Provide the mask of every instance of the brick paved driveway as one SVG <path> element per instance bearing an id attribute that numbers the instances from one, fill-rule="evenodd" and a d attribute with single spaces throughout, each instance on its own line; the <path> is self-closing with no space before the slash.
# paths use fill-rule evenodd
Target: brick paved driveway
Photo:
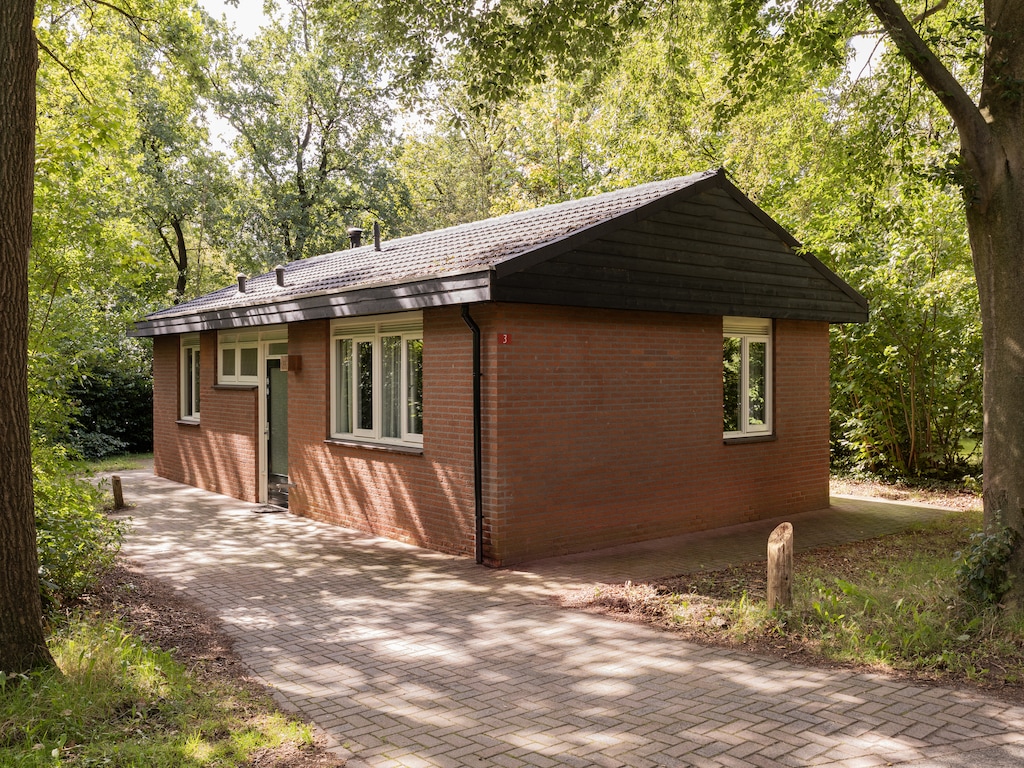
<path id="1" fill-rule="evenodd" d="M 482 569 L 469 562 L 281 514 L 255 514 L 254 506 L 138 473 L 124 473 L 126 499 L 138 505 L 124 553 L 152 575 L 169 581 L 221 617 L 242 659 L 290 707 L 309 717 L 352 754 L 348 766 L 871 766 L 907 763 L 923 766 L 1024 765 L 1024 709 L 946 689 L 918 687 L 867 675 L 820 671 L 718 649 L 701 648 L 642 626 L 556 608 L 549 599 L 558 577 Z"/>

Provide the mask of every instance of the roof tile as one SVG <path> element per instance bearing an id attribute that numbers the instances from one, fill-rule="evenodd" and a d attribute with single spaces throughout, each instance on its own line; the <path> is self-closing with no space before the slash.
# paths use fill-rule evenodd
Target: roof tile
<path id="1" fill-rule="evenodd" d="M 716 175 L 717 171 L 706 172 L 645 184 L 621 190 L 383 242 L 379 252 L 370 244 L 286 264 L 285 287 L 278 286 L 274 271 L 247 279 L 246 293 L 240 293 L 234 285 L 149 315 L 147 321 L 247 306 L 273 303 L 317 294 L 338 293 L 362 287 L 397 284 L 488 269 L 521 255 L 639 208 L 655 200 Z"/>

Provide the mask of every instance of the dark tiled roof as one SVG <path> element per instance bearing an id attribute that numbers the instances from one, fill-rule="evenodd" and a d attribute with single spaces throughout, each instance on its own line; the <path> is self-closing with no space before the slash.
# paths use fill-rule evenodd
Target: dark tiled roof
<path id="1" fill-rule="evenodd" d="M 382 242 L 381 252 L 371 244 L 286 264 L 285 287 L 277 286 L 274 271 L 248 279 L 245 293 L 240 293 L 235 286 L 219 290 L 187 302 L 149 315 L 146 320 L 153 321 L 287 301 L 309 296 L 340 293 L 380 285 L 395 285 L 437 277 L 444 277 L 487 270 L 592 227 L 631 212 L 665 196 L 717 176 L 721 171 L 708 171 L 511 214 L 417 235 Z"/>

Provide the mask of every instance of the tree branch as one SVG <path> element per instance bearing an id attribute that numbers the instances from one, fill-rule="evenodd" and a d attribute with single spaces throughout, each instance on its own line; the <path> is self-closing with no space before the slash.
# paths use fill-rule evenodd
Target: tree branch
<path id="1" fill-rule="evenodd" d="M 931 7 L 927 7 L 922 11 L 909 20 L 910 24 L 915 26 L 927 18 L 944 9 L 948 6 L 950 0 L 939 0 L 939 2 Z M 858 32 L 853 36 L 865 36 L 886 34 L 887 30 L 883 28 L 877 28 Z"/>
<path id="2" fill-rule="evenodd" d="M 38 48 L 45 52 L 56 64 L 66 71 L 72 84 L 85 101 L 92 106 L 92 101 L 84 92 L 76 80 L 74 70 L 67 65 L 47 46 L 36 35 L 36 43 Z"/>
<path id="3" fill-rule="evenodd" d="M 993 138 L 990 127 L 981 111 L 959 82 L 920 36 L 896 0 L 866 0 L 868 6 L 878 18 L 883 28 L 909 63 L 944 106 L 958 128 L 966 161 L 977 183 L 988 175 L 983 171 L 992 165 Z"/>
<path id="4" fill-rule="evenodd" d="M 104 0 L 88 0 L 96 5 L 105 7 L 123 16 L 141 37 L 159 48 L 158 41 L 143 30 L 140 21 L 144 21 L 151 22 L 152 20 L 136 14 L 111 2 Z"/>

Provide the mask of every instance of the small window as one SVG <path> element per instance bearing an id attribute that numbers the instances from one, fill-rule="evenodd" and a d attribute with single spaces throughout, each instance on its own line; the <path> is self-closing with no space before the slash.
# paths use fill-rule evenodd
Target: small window
<path id="1" fill-rule="evenodd" d="M 422 317 L 420 313 L 388 316 L 369 322 L 365 319 L 336 322 L 332 327 L 332 402 L 331 433 L 333 437 L 364 439 L 371 441 L 421 445 L 423 431 L 422 376 L 423 356 Z"/>
<path id="2" fill-rule="evenodd" d="M 723 321 L 723 434 L 728 438 L 772 434 L 771 376 L 771 319 L 725 317 Z"/>
<path id="3" fill-rule="evenodd" d="M 182 420 L 199 421 L 200 415 L 201 364 L 200 359 L 200 346 L 198 333 L 181 337 L 181 380 L 180 384 L 181 400 L 181 406 L 180 415 Z"/>
<path id="4" fill-rule="evenodd" d="M 218 375 L 218 384 L 258 384 L 258 369 L 259 353 L 258 348 L 259 334 L 255 332 L 245 333 L 219 333 L 218 338 L 218 344 L 220 365 Z"/>

